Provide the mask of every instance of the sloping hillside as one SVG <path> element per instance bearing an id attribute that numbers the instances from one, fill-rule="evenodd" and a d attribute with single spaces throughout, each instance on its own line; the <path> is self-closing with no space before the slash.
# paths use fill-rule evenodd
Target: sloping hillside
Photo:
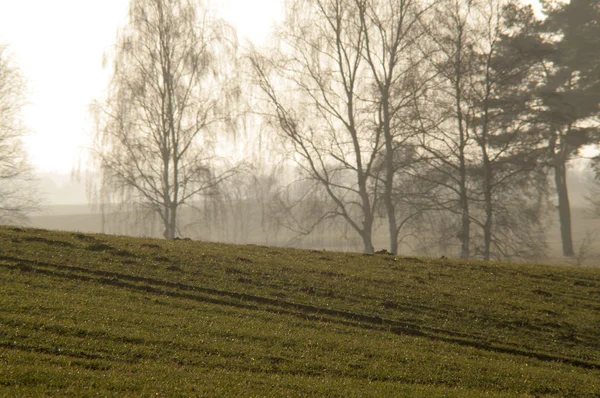
<path id="1" fill-rule="evenodd" d="M 236 246 L 189 241 L 168 241 L 2 227 L 0 231 L 0 396 L 72 395 L 235 396 L 474 396 L 600 396 L 600 269 L 502 264 L 287 249 L 252 246 Z"/>

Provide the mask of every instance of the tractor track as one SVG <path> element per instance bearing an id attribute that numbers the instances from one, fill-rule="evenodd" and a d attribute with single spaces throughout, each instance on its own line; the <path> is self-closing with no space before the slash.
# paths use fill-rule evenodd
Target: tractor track
<path id="1" fill-rule="evenodd" d="M 549 362 L 560 362 L 574 366 L 589 369 L 600 369 L 600 363 L 597 362 L 508 346 L 489 343 L 481 336 L 443 329 L 421 326 L 409 321 L 387 318 L 375 315 L 369 315 L 345 310 L 329 308 L 231 291 L 223 290 L 113 272 L 88 269 L 83 267 L 60 265 L 5 256 L 0 256 L 0 267 L 45 275 L 58 278 L 76 280 L 162 296 L 185 299 L 194 301 L 255 311 L 265 311 L 276 314 L 293 316 L 305 319 L 387 332 L 399 335 L 415 336 L 478 349 L 486 351 L 527 357 Z"/>

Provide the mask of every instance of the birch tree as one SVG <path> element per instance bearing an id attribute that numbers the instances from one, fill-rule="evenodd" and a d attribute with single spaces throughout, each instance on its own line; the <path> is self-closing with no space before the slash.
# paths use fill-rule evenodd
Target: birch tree
<path id="1" fill-rule="evenodd" d="M 22 119 L 22 110 L 25 103 L 25 81 L 19 69 L 13 61 L 9 52 L 8 46 L 0 44 L 0 223 L 20 223 L 26 221 L 28 214 L 39 209 L 39 196 L 34 185 L 33 169 L 28 161 L 22 140 L 26 132 Z"/>
<path id="2" fill-rule="evenodd" d="M 451 0 L 440 4 L 435 21 L 429 26 L 431 62 L 438 71 L 439 84 L 431 96 L 431 103 L 418 103 L 423 132 L 421 143 L 430 170 L 426 178 L 438 182 L 445 190 L 434 200 L 440 209 L 454 213 L 461 218 L 460 231 L 457 235 L 461 243 L 460 255 L 464 258 L 476 255 L 486 259 L 541 255 L 544 247 L 541 229 L 546 188 L 539 126 L 535 120 L 532 105 L 537 81 L 531 77 L 536 63 L 527 46 L 526 35 L 518 33 L 531 31 L 534 18 L 530 8 L 523 8 L 513 2 L 500 0 L 462 1 Z"/>
<path id="3" fill-rule="evenodd" d="M 268 56 L 255 52 L 249 57 L 256 85 L 260 88 L 264 102 L 263 116 L 291 150 L 291 158 L 302 171 L 302 178 L 316 182 L 313 189 L 322 190 L 334 205 L 327 208 L 318 220 L 334 217 L 341 217 L 361 239 L 365 253 L 373 253 L 372 237 L 377 201 L 376 180 L 373 176 L 374 163 L 382 147 L 381 130 L 372 128 L 372 104 L 369 100 L 368 71 L 363 54 L 365 34 L 361 24 L 360 12 L 353 0 L 319 0 L 301 1 L 288 2 L 287 16 L 278 33 L 279 47 Z"/>
<path id="4" fill-rule="evenodd" d="M 373 99 L 374 128 L 381 130 L 383 145 L 382 153 L 383 161 L 383 171 L 380 175 L 383 187 L 382 199 L 388 223 L 389 245 L 389 252 L 395 254 L 398 250 L 400 231 L 410 219 L 421 213 L 419 209 L 412 209 L 406 212 L 406 207 L 400 207 L 398 199 L 408 192 L 398 192 L 395 181 L 398 174 L 406 166 L 403 161 L 397 161 L 405 147 L 412 144 L 415 131 L 410 120 L 410 111 L 412 102 L 429 83 L 428 76 L 421 71 L 425 67 L 424 56 L 417 51 L 417 42 L 422 39 L 421 18 L 430 8 L 415 0 L 373 0 L 369 1 L 355 0 L 356 6 L 360 13 L 360 20 L 364 34 L 364 43 L 362 50 L 370 75 L 371 84 L 374 88 Z"/>
<path id="5" fill-rule="evenodd" d="M 426 174 L 421 177 L 444 188 L 432 199 L 434 208 L 452 213 L 458 216 L 460 220 L 458 231 L 455 235 L 460 240 L 460 258 L 468 258 L 472 255 L 471 240 L 471 226 L 472 222 L 470 193 L 469 168 L 477 159 L 472 150 L 473 139 L 470 132 L 473 105 L 469 100 L 471 93 L 469 82 L 474 72 L 474 59 L 472 49 L 474 45 L 473 28 L 469 22 L 473 11 L 472 1 L 448 0 L 437 3 L 431 18 L 426 20 L 425 28 L 428 40 L 423 44 L 422 51 L 428 58 L 436 73 L 436 84 L 433 89 L 419 101 L 415 102 L 416 112 L 421 131 L 419 140 L 424 159 L 428 165 Z"/>
<path id="6" fill-rule="evenodd" d="M 214 193 L 220 183 L 232 175 L 234 170 L 220 165 L 214 154 L 217 139 L 224 139 L 224 126 L 235 90 L 227 74 L 232 71 L 235 44 L 233 32 L 223 23 L 214 18 L 205 4 L 195 0 L 131 0 L 127 24 L 121 29 L 112 55 L 113 73 L 106 101 L 94 105 L 94 112 L 99 121 L 93 153 L 101 173 L 103 189 L 113 195 L 117 194 L 122 202 L 134 204 L 154 212 L 164 225 L 164 237 L 171 240 L 176 236 L 178 228 L 178 214 L 183 205 L 191 205 L 203 194 Z"/>

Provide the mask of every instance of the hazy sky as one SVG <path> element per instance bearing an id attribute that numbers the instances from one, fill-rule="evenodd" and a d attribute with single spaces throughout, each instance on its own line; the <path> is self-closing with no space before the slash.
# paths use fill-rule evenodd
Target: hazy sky
<path id="1" fill-rule="evenodd" d="M 102 69 L 102 53 L 114 43 L 118 26 L 124 24 L 129 0 L 0 0 L 0 43 L 8 44 L 16 60 L 28 81 L 29 104 L 25 110 L 25 120 L 32 133 L 25 139 L 30 158 L 39 171 L 68 172 L 76 164 L 80 149 L 88 145 L 89 127 L 88 105 L 95 98 L 101 97 L 106 87 L 110 71 Z M 216 0 L 212 2 L 219 8 L 222 17 L 235 25 L 241 38 L 245 37 L 259 43 L 265 40 L 276 19 L 280 17 L 283 0 Z"/>

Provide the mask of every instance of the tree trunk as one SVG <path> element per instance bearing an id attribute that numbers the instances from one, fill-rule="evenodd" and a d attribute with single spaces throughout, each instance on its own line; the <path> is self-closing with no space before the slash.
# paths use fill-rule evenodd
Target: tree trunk
<path id="1" fill-rule="evenodd" d="M 493 207 L 492 196 L 491 181 L 488 179 L 491 179 L 491 173 L 488 169 L 490 165 L 487 165 L 486 170 L 486 176 L 484 197 L 485 201 L 485 211 L 486 217 L 484 227 L 484 251 L 483 256 L 484 260 L 489 261 L 491 256 L 492 231 L 493 215 Z"/>
<path id="2" fill-rule="evenodd" d="M 172 221 L 171 216 L 169 219 L 165 224 L 163 235 L 165 239 L 170 240 L 174 239 L 175 237 L 175 225 Z"/>
<path id="3" fill-rule="evenodd" d="M 358 177 L 359 185 L 359 190 L 361 198 L 364 217 L 363 222 L 363 228 L 359 232 L 363 241 L 364 249 L 364 253 L 368 254 L 372 254 L 374 250 L 372 242 L 372 234 L 374 219 L 373 213 L 371 209 L 371 203 L 366 186 L 366 180 L 365 175 L 361 172 L 359 172 L 359 179 Z"/>
<path id="4" fill-rule="evenodd" d="M 176 237 L 177 231 L 177 205 L 173 204 L 171 211 L 170 226 L 171 235 L 170 239 L 174 239 Z"/>
<path id="5" fill-rule="evenodd" d="M 392 254 L 397 254 L 398 250 L 398 235 L 397 222 L 395 214 L 395 210 L 393 204 L 390 204 L 392 198 L 388 198 L 386 194 L 386 198 L 385 200 L 388 214 L 389 234 L 390 247 L 389 252 Z"/>
<path id="6" fill-rule="evenodd" d="M 361 237 L 363 241 L 364 249 L 364 254 L 373 254 L 374 250 L 372 240 L 372 234 L 373 216 L 365 217 L 364 228 L 361 233 Z"/>
<path id="7" fill-rule="evenodd" d="M 396 211 L 393 200 L 394 170 L 394 158 L 393 137 L 391 131 L 391 125 L 388 96 L 389 90 L 388 88 L 383 94 L 383 111 L 384 125 L 385 147 L 385 160 L 386 174 L 385 183 L 384 202 L 386 207 L 388 222 L 390 247 L 389 252 L 392 254 L 397 254 L 398 248 L 398 232 L 396 216 Z"/>
<path id="8" fill-rule="evenodd" d="M 470 240 L 469 238 L 470 234 L 470 218 L 468 206 L 465 208 L 463 208 L 462 218 L 461 237 L 461 251 L 460 258 L 467 259 L 470 257 L 470 244 L 469 246 Z"/>
<path id="9" fill-rule="evenodd" d="M 177 207 L 170 203 L 163 204 L 163 209 L 164 215 L 161 215 L 161 218 L 164 225 L 163 237 L 168 240 L 175 239 L 176 233 L 176 227 Z"/>
<path id="10" fill-rule="evenodd" d="M 483 160 L 484 176 L 483 186 L 484 192 L 485 223 L 483 227 L 484 237 L 484 245 L 483 258 L 485 261 L 489 261 L 491 256 L 492 230 L 493 218 L 493 199 L 492 195 L 493 191 L 492 183 L 493 175 L 491 163 L 488 155 L 487 144 L 488 146 L 487 134 L 488 136 L 487 127 L 487 108 L 485 118 L 486 122 L 483 129 L 481 141 L 482 156 Z"/>
<path id="11" fill-rule="evenodd" d="M 470 226 L 471 222 L 470 215 L 468 191 L 467 184 L 467 175 L 465 153 L 464 147 L 466 144 L 466 139 L 464 131 L 462 129 L 462 118 L 459 112 L 459 121 L 461 145 L 459 148 L 459 160 L 460 164 L 459 168 L 460 176 L 460 197 L 461 219 L 461 229 L 459 234 L 459 238 L 461 243 L 461 249 L 460 258 L 467 259 L 470 257 Z"/>
<path id="12" fill-rule="evenodd" d="M 467 186 L 467 175 L 465 149 L 467 145 L 468 138 L 465 125 L 463 118 L 462 102 L 463 98 L 462 89 L 462 77 L 463 73 L 462 64 L 462 38 L 463 32 L 461 27 L 458 32 L 456 45 L 455 68 L 455 75 L 456 79 L 454 85 L 455 104 L 459 136 L 459 161 L 460 183 L 460 203 L 462 215 L 461 216 L 461 230 L 459 235 L 461 243 L 461 251 L 460 258 L 466 259 L 470 257 L 470 225 L 469 200 Z"/>
<path id="13" fill-rule="evenodd" d="M 555 181 L 558 198 L 558 205 L 560 224 L 561 237 L 562 241 L 563 255 L 569 257 L 574 255 L 572 236 L 571 217 L 570 207 L 567 183 L 566 168 L 566 163 L 563 157 L 559 154 L 555 156 L 554 168 L 555 174 Z"/>

